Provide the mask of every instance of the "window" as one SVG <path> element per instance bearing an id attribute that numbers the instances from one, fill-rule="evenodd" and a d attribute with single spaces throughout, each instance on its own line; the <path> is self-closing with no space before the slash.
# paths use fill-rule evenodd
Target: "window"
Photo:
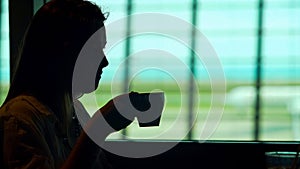
<path id="1" fill-rule="evenodd" d="M 177 1 L 169 0 L 151 1 L 141 0 L 137 1 L 129 0 L 110 1 L 106 0 L 94 0 L 97 4 L 101 5 L 104 12 L 111 12 L 105 25 L 109 28 L 108 41 L 118 40 L 112 48 L 106 49 L 107 56 L 110 64 L 104 71 L 99 88 L 95 93 L 95 101 L 87 97 L 81 98 L 87 109 L 93 112 L 117 94 L 129 91 L 147 92 L 158 89 L 165 91 L 166 103 L 159 127 L 147 128 L 139 128 L 136 121 L 125 130 L 111 135 L 109 139 L 123 139 L 178 140 L 200 140 L 203 132 L 210 130 L 208 140 L 225 140 L 296 141 L 300 140 L 300 78 L 300 23 L 298 19 L 300 15 L 300 3 L 296 0 L 225 0 L 221 2 L 216 0 L 189 0 Z M 9 78 L 9 60 L 8 13 L 7 9 L 8 1 L 1 1 L 2 5 L 1 18 L 1 70 L 0 74 L 1 84 L 1 100 L 6 95 Z M 223 73 L 211 75 L 202 59 L 192 50 L 202 45 L 193 33 L 193 27 L 174 26 L 173 20 L 180 20 L 195 27 L 211 44 L 219 59 L 221 66 L 216 63 L 211 63 L 212 71 L 222 69 Z M 162 18 L 152 18 L 151 24 L 157 21 L 157 25 L 147 25 L 147 20 L 138 26 L 134 16 L 147 13 L 161 14 L 163 16 L 170 16 L 171 20 L 164 22 L 160 22 Z M 151 26 L 158 28 L 153 32 L 136 34 L 135 33 L 144 27 Z M 216 116 L 211 116 L 210 110 L 222 111 Z M 191 75 L 195 78 L 196 85 L 192 86 Z M 111 27 L 115 22 L 119 22 L 118 27 Z M 221 83 L 224 74 L 226 84 Z M 226 96 L 226 101 L 223 106 L 223 96 Z M 167 35 L 178 35 L 181 39 Z M 142 71 L 137 71 L 142 67 L 148 68 Z M 118 35 L 122 35 L 123 39 L 119 39 Z M 127 36 L 128 32 L 135 35 Z M 217 87 L 213 90 L 213 83 Z M 148 65 L 157 65 L 152 68 Z M 224 86 L 226 91 L 221 91 Z M 215 96 L 211 91 L 216 91 Z M 255 97 L 257 92 L 260 97 Z M 128 63 L 123 61 L 129 59 Z M 125 71 L 120 70 L 121 66 Z M 262 6 L 258 5 L 263 2 Z"/>
<path id="2" fill-rule="evenodd" d="M 296 21 L 300 13 L 300 3 L 294 0 L 285 1 L 281 0 L 270 0 L 264 1 L 262 8 L 259 8 L 259 0 L 243 1 L 232 0 L 220 1 L 197 0 L 197 9 L 193 11 L 192 0 L 180 1 L 163 0 L 158 2 L 142 1 L 123 1 L 118 2 L 106 1 L 99 1 L 100 5 L 111 14 L 106 23 L 108 25 L 129 14 L 138 14 L 151 12 L 165 14 L 177 17 L 193 24 L 193 12 L 196 12 L 196 27 L 209 41 L 215 50 L 221 62 L 226 79 L 226 93 L 218 93 L 226 95 L 226 104 L 216 103 L 214 108 L 225 108 L 220 121 L 207 120 L 208 112 L 211 107 L 212 91 L 208 72 L 200 59 L 196 59 L 194 74 L 197 80 L 198 91 L 194 94 L 199 96 L 193 114 L 196 119 L 190 134 L 183 138 L 187 140 L 199 140 L 205 123 L 219 123 L 213 133 L 208 139 L 213 140 L 255 140 L 270 141 L 274 140 L 287 141 L 300 140 L 300 134 L 297 129 L 300 124 L 299 113 L 300 83 L 299 60 L 300 24 Z M 171 61 L 162 56 L 160 60 L 143 60 L 133 56 L 138 53 L 150 49 L 159 49 L 179 59 L 185 64 L 191 67 L 190 56 L 190 49 L 181 42 L 171 37 L 155 34 L 145 34 L 134 36 L 123 40 L 107 53 L 111 65 L 104 73 L 104 78 L 101 83 L 102 87 L 97 93 L 98 103 L 103 105 L 106 100 L 112 96 L 111 84 L 118 82 L 119 87 L 113 87 L 124 93 L 122 77 L 117 81 L 112 82 L 109 77 L 113 76 L 118 66 L 126 57 L 126 40 L 130 41 L 130 54 L 132 58 L 129 67 L 130 73 L 139 63 L 145 66 L 151 62 L 157 62 L 158 65 L 162 64 L 169 65 L 171 72 L 158 71 L 155 69 L 141 72 L 131 79 L 129 90 L 142 91 L 150 91 L 154 89 L 160 89 L 165 91 L 167 101 L 160 127 L 156 128 L 139 128 L 137 123 L 131 124 L 125 133 L 128 139 L 182 139 L 181 136 L 189 133 L 189 73 L 184 71 L 179 65 L 172 65 Z M 256 86 L 258 73 L 261 78 L 259 90 L 260 97 L 258 110 L 259 118 L 255 119 L 256 109 Z M 191 39 L 191 30 L 183 30 L 179 27 L 173 27 L 170 31 Z M 178 80 L 171 77 L 172 73 L 179 74 L 185 85 L 178 87 Z M 133 19 L 129 28 L 133 32 L 144 25 L 135 25 Z M 261 58 L 261 71 L 257 71 L 258 64 L 257 59 L 259 54 Z M 122 132 L 111 136 L 111 138 L 122 138 Z M 122 28 L 116 28 L 115 31 L 121 31 L 125 34 L 126 25 Z M 262 12 L 261 26 L 259 22 L 259 12 Z M 108 34 L 108 41 L 113 38 L 114 34 Z M 156 25 L 162 29 L 166 29 L 166 25 Z M 258 29 L 262 29 L 262 35 L 258 34 Z M 261 53 L 257 52 L 261 46 Z M 262 42 L 260 46 L 259 37 Z"/>

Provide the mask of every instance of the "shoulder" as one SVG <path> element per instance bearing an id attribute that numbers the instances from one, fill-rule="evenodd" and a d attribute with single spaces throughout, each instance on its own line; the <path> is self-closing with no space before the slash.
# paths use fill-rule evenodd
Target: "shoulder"
<path id="1" fill-rule="evenodd" d="M 0 118 L 4 119 L 8 119 L 12 117 L 18 120 L 29 123 L 36 121 L 42 122 L 45 118 L 48 120 L 55 121 L 56 119 L 54 115 L 50 109 L 46 106 L 37 100 L 35 97 L 26 95 L 21 95 L 12 99 L 2 106 L 0 110 Z"/>
<path id="2" fill-rule="evenodd" d="M 18 96 L 1 106 L 0 113 L 0 119 L 3 126 L 2 132 L 4 149 L 3 151 L 5 162 L 8 165 L 16 166 L 19 168 L 30 168 L 34 166 L 39 166 L 42 168 L 48 168 L 50 166 L 54 166 L 55 160 L 53 160 L 52 152 L 58 151 L 56 150 L 55 137 L 56 135 L 54 125 L 49 119 L 53 119 L 53 116 L 50 110 L 47 110 L 47 107 L 42 104 L 35 98 L 31 96 Z"/>

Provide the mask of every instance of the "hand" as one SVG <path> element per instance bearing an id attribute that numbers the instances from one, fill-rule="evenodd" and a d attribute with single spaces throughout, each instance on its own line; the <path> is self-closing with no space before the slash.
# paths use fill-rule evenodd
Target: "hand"
<path id="1" fill-rule="evenodd" d="M 90 118 L 88 114 L 82 104 L 77 100 L 74 101 L 74 106 L 76 110 L 76 113 L 81 124 L 83 124 L 83 129 L 88 136 L 95 142 L 100 145 L 105 139 L 108 135 L 114 132 L 125 128 L 132 123 L 134 119 L 141 111 L 145 111 L 150 108 L 150 104 L 148 98 L 144 94 L 140 94 L 136 92 L 132 92 L 130 93 L 123 94 L 114 98 L 107 103 L 101 108 Z"/>
<path id="2" fill-rule="evenodd" d="M 136 92 L 131 92 L 129 93 L 123 94 L 116 97 L 111 100 L 100 109 L 100 111 L 107 122 L 114 130 L 118 131 L 125 128 L 132 123 L 138 112 L 142 109 L 147 110 L 150 106 L 150 104 L 147 98 L 143 98 Z"/>

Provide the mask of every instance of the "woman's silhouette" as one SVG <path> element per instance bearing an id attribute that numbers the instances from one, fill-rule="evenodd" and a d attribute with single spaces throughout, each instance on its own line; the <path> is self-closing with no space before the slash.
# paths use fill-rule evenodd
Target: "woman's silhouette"
<path id="1" fill-rule="evenodd" d="M 38 10 L 29 26 L 25 36 L 20 50 L 20 54 L 16 63 L 11 85 L 5 101 L 0 110 L 0 119 L 3 125 L 3 161 L 6 168 L 89 168 L 108 168 L 109 166 L 99 146 L 92 141 L 84 131 L 81 132 L 79 138 L 75 141 L 75 136 L 72 119 L 75 110 L 73 101 L 74 97 L 74 93 L 72 93 L 72 80 L 74 67 L 79 53 L 86 41 L 98 30 L 104 27 L 104 22 L 106 17 L 98 6 L 88 1 L 80 0 L 52 0 L 44 5 Z M 125 128 L 132 122 L 133 118 L 127 119 L 120 115 L 114 106 L 112 99 L 92 117 L 88 124 L 89 128 L 95 129 L 99 124 L 98 115 L 102 113 L 114 130 L 119 130 Z M 75 95 L 90 92 L 96 89 L 102 73 L 102 69 L 109 64 L 104 54 L 99 54 L 102 58 L 97 71 L 97 76 L 95 79 L 93 89 L 89 88 L 85 91 L 85 88 L 80 88 Z M 105 32 L 103 32 L 102 41 L 106 41 Z M 99 48 L 103 49 L 105 44 L 99 44 Z M 122 95 L 116 99 L 122 101 Z"/>

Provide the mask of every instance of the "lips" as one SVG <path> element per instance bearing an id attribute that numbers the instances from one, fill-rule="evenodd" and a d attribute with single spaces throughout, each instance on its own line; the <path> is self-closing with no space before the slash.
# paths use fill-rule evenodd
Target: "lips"
<path id="1" fill-rule="evenodd" d="M 95 80 L 95 90 L 98 86 L 98 84 L 101 78 L 102 72 L 103 74 L 102 67 L 99 67 L 99 70 L 98 68 Z"/>
<path id="2" fill-rule="evenodd" d="M 105 56 L 104 59 L 101 61 L 96 74 L 95 83 L 95 89 L 97 89 L 99 82 L 101 78 L 101 76 L 103 72 L 102 70 L 107 66 L 108 66 L 108 62 Z"/>

